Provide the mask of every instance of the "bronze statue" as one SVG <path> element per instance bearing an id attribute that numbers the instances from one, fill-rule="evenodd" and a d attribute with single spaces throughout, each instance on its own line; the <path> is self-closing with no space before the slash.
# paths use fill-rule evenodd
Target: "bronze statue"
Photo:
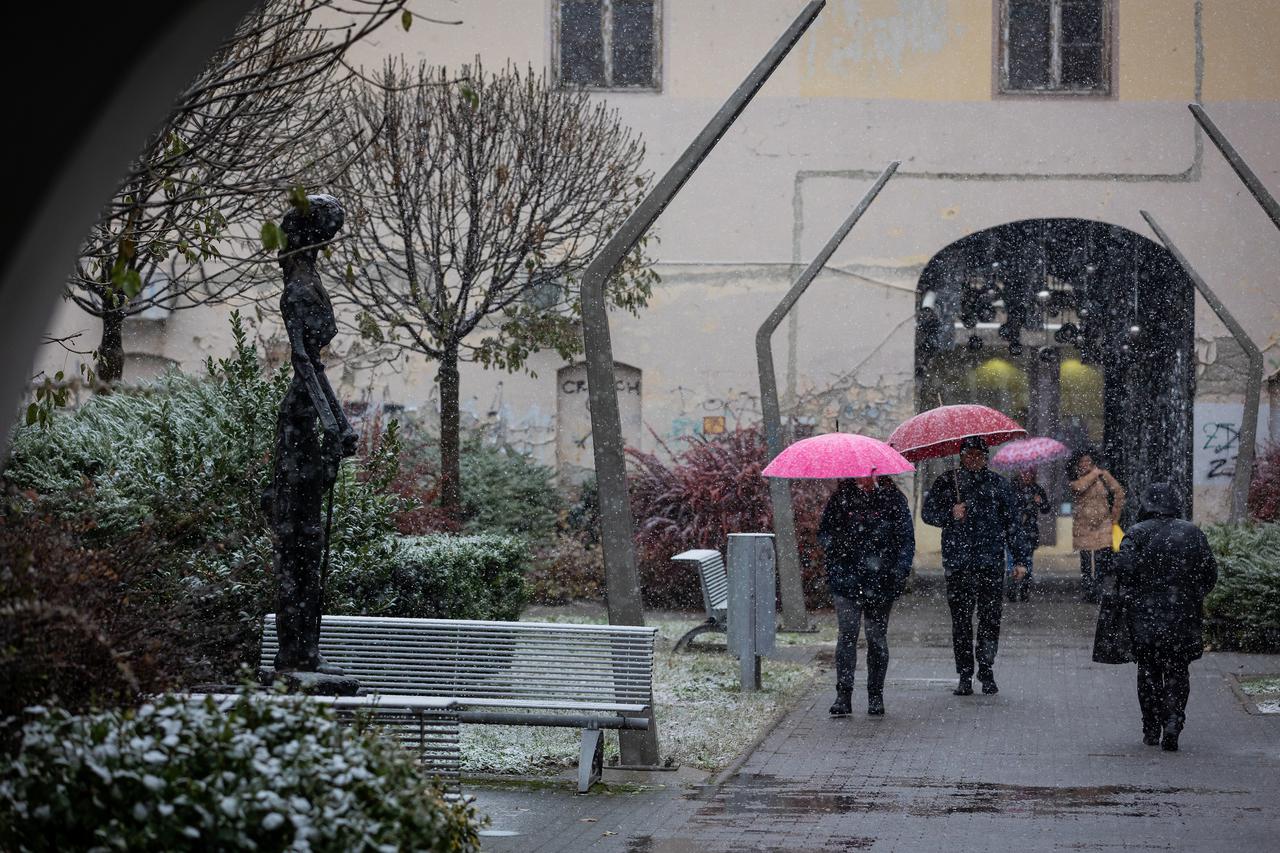
<path id="1" fill-rule="evenodd" d="M 278 587 L 276 612 L 279 647 L 274 663 L 276 673 L 317 672 L 341 675 L 341 669 L 326 665 L 319 653 L 320 620 L 323 597 L 322 554 L 327 552 L 327 528 L 322 525 L 322 501 L 326 491 L 331 492 L 342 457 L 354 455 L 358 438 L 344 414 L 327 379 L 319 353 L 337 333 L 333 307 L 316 268 L 318 250 L 333 239 L 344 223 L 344 209 L 332 195 L 307 195 L 307 203 L 291 209 L 280 224 L 288 242 L 278 255 L 285 281 L 280 306 L 291 349 L 292 380 L 281 403 L 277 425 L 272 485 L 265 499 L 275 536 L 275 565 Z"/>

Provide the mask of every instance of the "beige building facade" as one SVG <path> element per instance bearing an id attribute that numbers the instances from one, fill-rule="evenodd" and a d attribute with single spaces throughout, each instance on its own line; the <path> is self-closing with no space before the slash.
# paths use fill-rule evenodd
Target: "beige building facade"
<path id="1" fill-rule="evenodd" d="M 1041 222 L 1043 257 L 1077 240 L 1073 260 L 1041 263 L 1045 284 L 1031 283 L 1029 292 L 1072 291 L 1072 271 L 1101 263 L 1075 235 L 1105 228 L 1139 248 L 1154 238 L 1138 211 L 1151 211 L 1275 367 L 1280 319 L 1280 235 L 1196 125 L 1185 105 L 1201 101 L 1269 187 L 1280 193 L 1280 6 L 1266 0 L 830 0 L 815 24 L 657 224 L 659 285 L 641 316 L 614 316 L 613 339 L 626 438 L 646 450 L 760 420 L 754 331 L 888 162 L 899 160 L 899 171 L 773 339 L 784 408 L 799 432 L 845 430 L 883 437 L 937 392 L 957 403 L 972 394 L 1033 418 L 1036 352 L 1056 347 L 1054 415 L 1094 442 L 1103 439 L 1102 373 L 1071 344 L 1051 341 L 1079 305 L 1026 319 L 1016 356 L 998 332 L 1013 298 L 955 322 L 955 374 L 938 386 L 925 372 L 917 331 L 928 265 L 967 238 L 1014 223 Z M 456 67 L 479 55 L 490 69 L 510 61 L 593 86 L 644 137 L 649 168 L 661 175 L 803 6 L 802 0 L 475 0 L 446 10 L 464 19 L 462 25 L 386 29 L 361 46 L 355 60 L 373 68 L 389 53 Z M 463 419 L 573 477 L 591 464 L 583 368 L 540 353 L 525 374 L 504 374 L 463 366 Z M 1202 521 L 1224 517 L 1244 391 L 1244 357 L 1202 298 L 1188 293 L 1195 326 L 1184 347 L 1194 374 L 1179 446 L 1191 446 L 1195 517 Z M 192 370 L 230 345 L 224 310 L 203 308 L 132 321 L 126 376 L 136 379 L 170 364 Z M 333 367 L 345 396 L 431 413 L 435 404 L 434 366 L 424 362 L 371 373 Z M 1161 281 L 1136 283 L 1147 267 L 1133 261 L 1133 295 L 1159 300 Z M 68 309 L 55 321 L 58 334 L 94 326 Z M 63 370 L 76 357 L 49 348 L 39 367 Z M 1107 306 L 1132 302 L 1116 272 Z M 937 548 L 936 530 L 920 527 L 922 559 Z M 1153 327 L 1163 318 L 1159 302 L 1135 309 Z M 1062 518 L 1053 552 L 1069 549 L 1069 518 Z"/>

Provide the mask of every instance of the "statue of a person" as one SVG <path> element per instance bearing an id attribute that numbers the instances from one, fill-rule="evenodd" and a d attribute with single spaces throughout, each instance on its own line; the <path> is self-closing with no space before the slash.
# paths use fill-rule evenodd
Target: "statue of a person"
<path id="1" fill-rule="evenodd" d="M 279 409 L 271 490 L 265 496 L 274 533 L 275 565 L 278 587 L 276 610 L 279 646 L 274 665 L 275 672 L 326 672 L 341 676 L 341 669 L 326 665 L 318 651 L 323 594 L 321 568 L 326 532 L 322 517 L 323 496 L 334 484 L 342 456 L 354 455 L 358 439 L 327 380 L 320 353 L 337 332 L 334 310 L 316 268 L 317 251 L 332 240 L 344 224 L 344 209 L 332 195 L 308 195 L 307 204 L 288 211 L 280 226 L 288 241 L 279 256 L 285 282 L 280 305 L 291 350 L 292 379 Z"/>

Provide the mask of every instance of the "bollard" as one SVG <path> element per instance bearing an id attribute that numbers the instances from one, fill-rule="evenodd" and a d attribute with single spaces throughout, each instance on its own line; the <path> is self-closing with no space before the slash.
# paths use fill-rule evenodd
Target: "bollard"
<path id="1" fill-rule="evenodd" d="M 729 534 L 727 551 L 729 592 L 727 632 L 729 650 L 739 658 L 741 687 L 744 692 L 759 690 L 761 686 L 761 656 L 773 652 L 776 627 L 776 560 L 773 534 Z"/>

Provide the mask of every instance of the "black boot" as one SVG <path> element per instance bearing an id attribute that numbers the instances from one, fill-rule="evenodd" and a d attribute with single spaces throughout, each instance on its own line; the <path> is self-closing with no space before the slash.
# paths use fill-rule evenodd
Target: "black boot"
<path id="1" fill-rule="evenodd" d="M 1161 740 L 1161 730 L 1159 726 L 1150 726 L 1144 725 L 1143 730 L 1143 741 L 1146 746 L 1155 746 L 1160 744 Z"/>
<path id="2" fill-rule="evenodd" d="M 885 714 L 885 709 L 882 694 L 868 694 L 868 715 L 875 716 L 881 716 Z"/>
<path id="3" fill-rule="evenodd" d="M 1165 751 L 1173 752 L 1178 751 L 1178 744 L 1179 732 L 1171 729 L 1165 729 L 1160 741 L 1161 748 Z"/>
<path id="4" fill-rule="evenodd" d="M 993 695 L 998 693 L 998 688 L 995 681 L 993 673 L 990 669 L 985 670 L 980 670 L 978 674 L 978 678 L 982 686 L 982 693 L 988 695 Z"/>
<path id="5" fill-rule="evenodd" d="M 973 694 L 972 680 L 970 676 L 960 676 L 958 686 L 953 690 L 953 694 L 959 696 L 968 696 Z"/>
<path id="6" fill-rule="evenodd" d="M 829 709 L 829 714 L 833 717 L 843 717 L 851 715 L 851 690 L 847 691 L 838 691 L 837 696 L 835 701 Z"/>

